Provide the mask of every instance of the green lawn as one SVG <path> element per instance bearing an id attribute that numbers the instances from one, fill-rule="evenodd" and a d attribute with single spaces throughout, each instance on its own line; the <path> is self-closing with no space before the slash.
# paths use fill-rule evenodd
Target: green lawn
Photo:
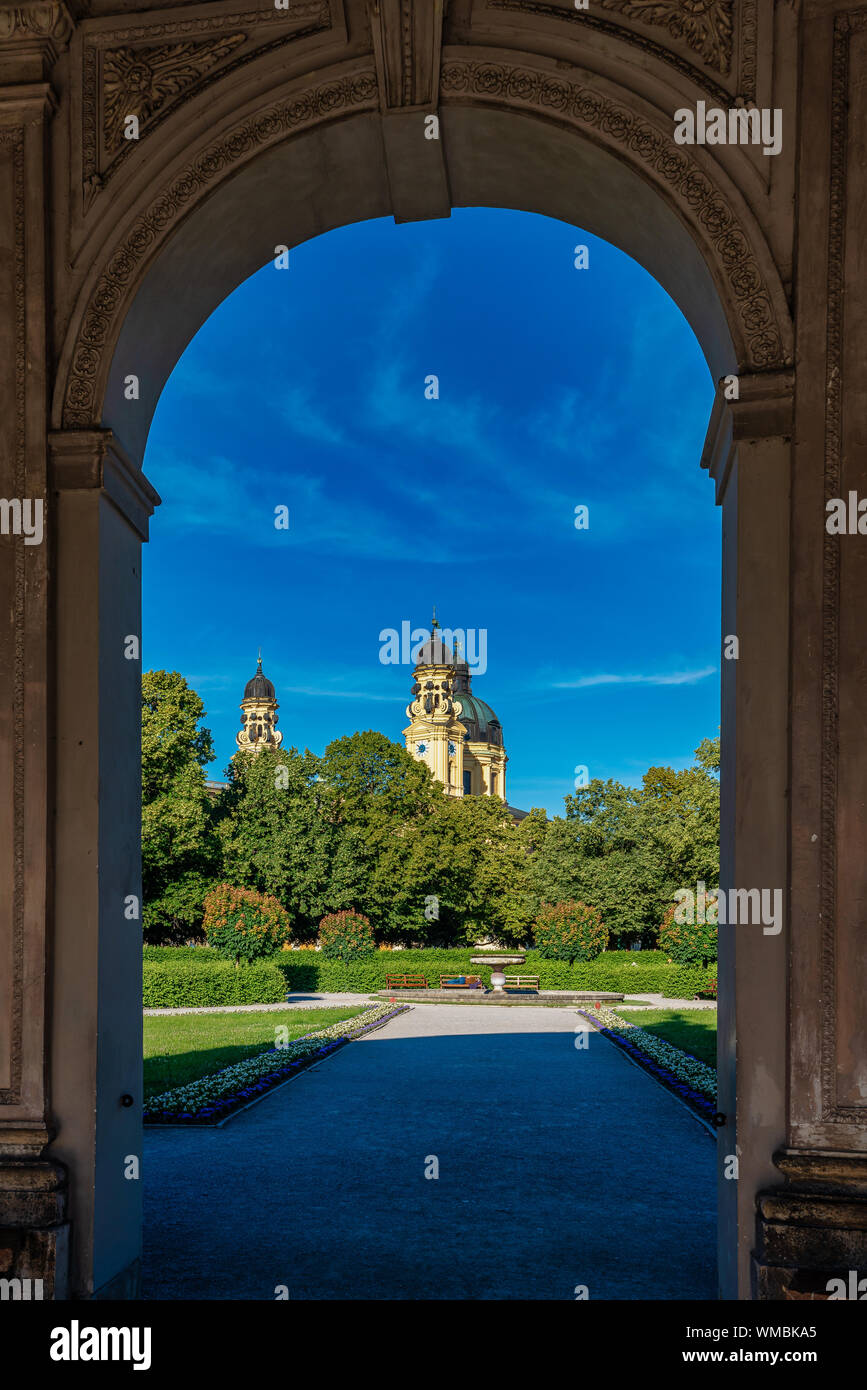
<path id="1" fill-rule="evenodd" d="M 673 1044 L 716 1069 L 716 1038 L 717 1016 L 715 1009 L 692 1010 L 630 1009 L 621 1015 L 624 1019 Z"/>
<path id="2" fill-rule="evenodd" d="M 289 1040 L 362 1013 L 365 1005 L 307 1010 L 293 1009 L 254 1012 L 144 1016 L 144 1099 L 173 1087 L 188 1083 L 273 1047 L 276 1039 L 275 1027 L 287 1027 Z"/>

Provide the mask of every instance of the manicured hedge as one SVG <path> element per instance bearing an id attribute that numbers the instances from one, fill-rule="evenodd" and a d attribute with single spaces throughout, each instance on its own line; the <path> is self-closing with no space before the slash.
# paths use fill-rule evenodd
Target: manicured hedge
<path id="1" fill-rule="evenodd" d="M 385 988 L 387 973 L 423 973 L 430 987 L 438 987 L 440 975 L 480 972 L 485 982 L 489 982 L 489 968 L 470 965 L 471 951 L 406 951 L 378 952 L 373 958 L 347 963 L 324 960 L 319 953 L 289 953 L 284 953 L 275 959 L 293 992 L 369 992 Z M 601 956 L 596 961 L 572 964 L 544 959 L 535 951 L 528 951 L 524 965 L 505 968 L 507 973 L 539 974 L 542 989 L 594 989 L 616 992 L 659 993 L 671 998 L 692 998 L 705 983 L 709 972 L 700 968 L 673 966 L 658 962 L 639 964 L 634 957 L 640 953 L 612 953 Z"/>
<path id="2" fill-rule="evenodd" d="M 287 990 L 284 974 L 270 961 L 242 967 L 236 970 L 233 963 L 216 959 L 194 964 L 187 959 L 163 961 L 145 960 L 143 968 L 143 1003 L 145 1007 L 203 1007 L 215 1005 L 255 1003 L 279 1003 L 285 999 Z"/>
<path id="3" fill-rule="evenodd" d="M 430 987 L 439 987 L 439 976 L 480 972 L 488 984 L 491 968 L 470 965 L 470 949 L 381 952 L 354 962 L 328 960 L 319 952 L 278 952 L 269 961 L 237 969 L 206 947 L 146 947 L 144 951 L 144 1004 L 149 1007 L 207 1006 L 216 1004 L 281 1002 L 288 989 L 294 992 L 348 992 L 369 993 L 386 988 L 387 973 L 423 973 Z M 595 961 L 575 964 L 544 959 L 535 951 L 527 951 L 525 965 L 506 968 L 509 973 L 539 974 L 542 989 L 592 989 L 623 993 L 658 993 L 670 998 L 694 998 L 716 971 L 668 964 L 661 952 L 606 952 Z"/>
<path id="4" fill-rule="evenodd" d="M 198 964 L 217 961 L 221 959 L 219 952 L 209 946 L 162 946 L 144 945 L 143 950 L 143 961 L 148 962 L 167 962 L 192 961 Z"/>

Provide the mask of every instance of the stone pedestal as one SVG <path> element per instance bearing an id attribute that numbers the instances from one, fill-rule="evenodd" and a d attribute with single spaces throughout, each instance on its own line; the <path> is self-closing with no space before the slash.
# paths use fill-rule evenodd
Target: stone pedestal
<path id="1" fill-rule="evenodd" d="M 27 1300 L 67 1298 L 69 1293 L 68 1280 L 70 1223 L 66 1220 L 67 1206 L 66 1175 L 63 1168 L 53 1163 L 5 1160 L 0 1166 L 0 1279 L 21 1281 L 11 1288 L 10 1297 Z"/>
<path id="2" fill-rule="evenodd" d="M 827 1300 L 842 1280 L 847 1296 L 867 1297 L 867 1285 L 858 1293 L 858 1284 L 867 1278 L 867 1155 L 789 1150 L 775 1154 L 775 1163 L 787 1179 L 785 1187 L 759 1193 L 756 1229 L 756 1246 L 752 1261 L 752 1291 L 754 1298 L 774 1300 Z"/>

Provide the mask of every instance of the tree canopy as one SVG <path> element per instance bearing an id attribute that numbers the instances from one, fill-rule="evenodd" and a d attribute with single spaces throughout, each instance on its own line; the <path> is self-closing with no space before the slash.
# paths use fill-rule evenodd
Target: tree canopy
<path id="1" fill-rule="evenodd" d="M 183 939 L 198 933 L 205 893 L 218 882 L 271 895 L 285 910 L 295 939 L 313 939 L 325 914 L 352 911 L 368 918 L 378 941 L 452 946 L 488 938 L 511 945 L 529 944 L 540 905 L 578 901 L 596 909 L 614 939 L 640 938 L 651 945 L 676 890 L 703 880 L 709 890 L 718 884 L 719 738 L 703 740 L 689 769 L 649 768 L 639 788 L 596 779 L 565 798 L 564 814 L 550 819 L 536 807 L 517 825 L 499 797 L 450 797 L 422 763 L 378 731 L 358 732 L 332 741 L 320 756 L 290 747 L 235 754 L 227 771 L 228 786 L 214 797 L 206 789 L 204 767 L 214 756 L 201 699 L 177 672 L 146 672 L 142 695 L 144 921 L 148 939 Z"/>
<path id="2" fill-rule="evenodd" d="M 206 712 L 199 696 L 178 672 L 148 671 L 142 676 L 142 865 L 143 925 L 148 938 L 182 941 L 201 924 L 204 898 L 219 872 L 219 846 L 214 827 L 213 804 L 206 788 L 204 766 L 214 758 L 211 734 L 199 724 Z"/>

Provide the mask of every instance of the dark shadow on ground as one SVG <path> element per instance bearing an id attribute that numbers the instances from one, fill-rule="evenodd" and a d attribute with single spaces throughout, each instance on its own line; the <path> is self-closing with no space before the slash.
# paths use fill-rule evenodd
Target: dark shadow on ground
<path id="1" fill-rule="evenodd" d="M 219 1129 L 150 1130 L 145 1133 L 146 1298 L 272 1299 L 283 1284 L 292 1299 L 573 1299 L 584 1284 L 591 1299 L 715 1299 L 715 1142 L 683 1107 L 598 1033 L 580 1051 L 571 1032 L 506 1033 L 389 1038 L 388 1030 L 345 1048 Z"/>

